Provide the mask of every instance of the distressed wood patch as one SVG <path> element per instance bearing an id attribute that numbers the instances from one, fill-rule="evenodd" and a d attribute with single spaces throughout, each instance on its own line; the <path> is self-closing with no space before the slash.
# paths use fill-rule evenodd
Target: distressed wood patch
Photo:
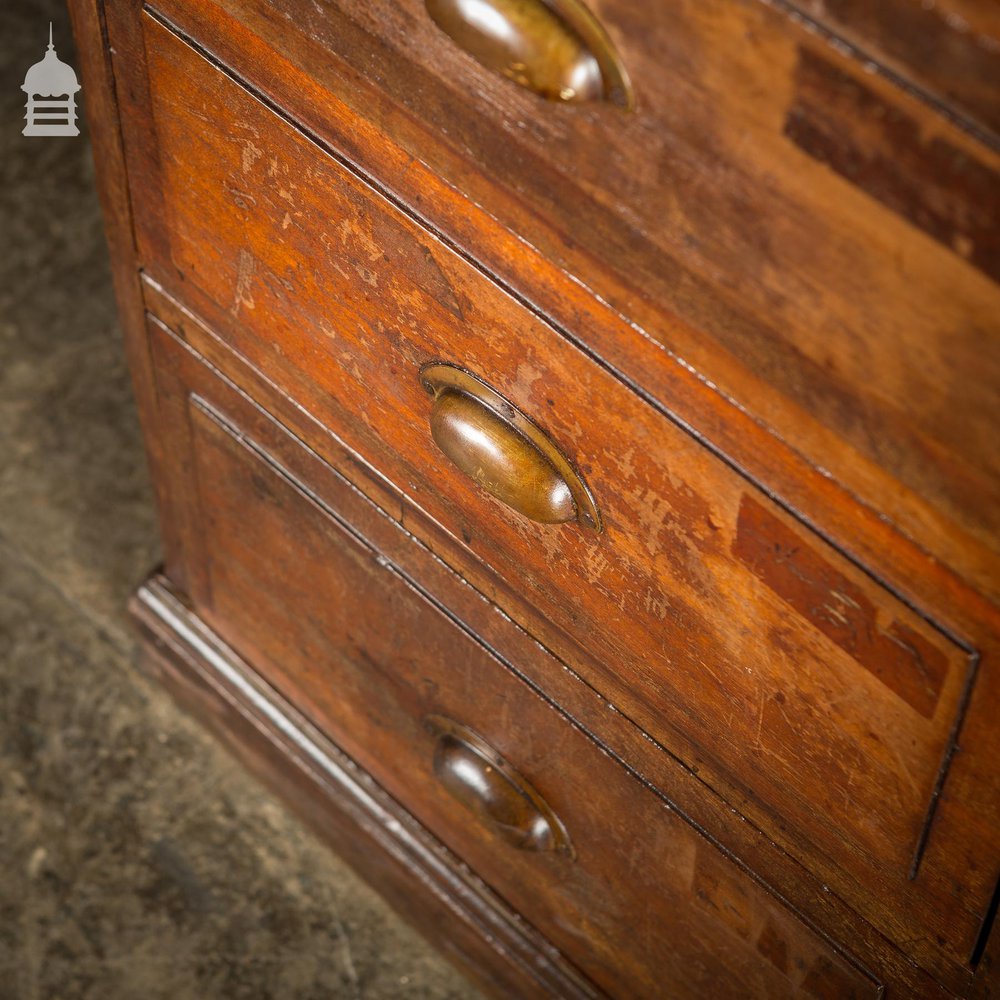
<path id="1" fill-rule="evenodd" d="M 813 8 L 857 38 L 866 47 L 873 46 L 905 67 L 906 75 L 950 104 L 952 111 L 976 119 L 996 135 L 1000 135 L 1000 39 L 995 29 L 996 21 L 990 12 L 991 1 L 966 9 L 958 16 L 954 4 L 936 3 L 930 0 L 917 3 L 909 0 L 813 0 Z"/>
<path id="2" fill-rule="evenodd" d="M 802 150 L 964 258 L 995 281 L 1000 281 L 1000 175 L 940 137 L 923 137 L 919 122 L 862 83 L 810 50 L 800 47 L 795 77 L 795 95 L 784 124 L 784 134 Z"/>
<path id="3" fill-rule="evenodd" d="M 776 594 L 920 714 L 932 718 L 949 667 L 947 654 L 898 617 L 904 608 L 889 592 L 879 592 L 886 599 L 878 605 L 871 595 L 834 566 L 823 554 L 806 544 L 801 536 L 749 495 L 742 496 L 733 553 Z"/>

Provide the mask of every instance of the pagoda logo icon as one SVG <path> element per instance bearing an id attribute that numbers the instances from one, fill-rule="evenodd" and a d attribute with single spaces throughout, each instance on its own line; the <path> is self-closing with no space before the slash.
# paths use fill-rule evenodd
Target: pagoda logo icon
<path id="1" fill-rule="evenodd" d="M 77 116 L 75 97 L 81 88 L 73 68 L 58 58 L 52 40 L 52 26 L 50 21 L 48 47 L 42 60 L 30 67 L 26 75 L 21 89 L 27 94 L 26 113 L 26 124 L 22 134 L 29 136 L 76 136 L 80 134 L 76 121 Z"/>

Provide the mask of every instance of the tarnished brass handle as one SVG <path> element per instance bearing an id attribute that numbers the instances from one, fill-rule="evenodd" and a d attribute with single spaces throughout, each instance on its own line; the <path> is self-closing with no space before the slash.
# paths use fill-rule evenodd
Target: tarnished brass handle
<path id="1" fill-rule="evenodd" d="M 447 363 L 431 363 L 420 368 L 422 385 L 435 400 L 430 419 L 431 433 L 437 445 L 455 466 L 499 500 L 524 516 L 541 523 L 562 523 L 575 520 L 600 532 L 602 528 L 599 512 L 587 485 L 547 435 L 496 391 L 469 372 Z"/>
<path id="2" fill-rule="evenodd" d="M 603 100 L 629 110 L 633 103 L 631 86 L 622 62 L 601 25 L 580 0 L 424 0 L 427 11 L 438 26 L 481 64 L 504 75 L 530 90 L 552 101 L 575 102 Z"/>
<path id="3" fill-rule="evenodd" d="M 535 789 L 474 731 L 445 717 L 436 715 L 426 718 L 427 727 L 438 735 L 433 764 L 435 774 L 447 791 L 506 841 L 518 849 L 540 852 L 555 852 L 574 857 L 572 844 L 562 823 Z"/>

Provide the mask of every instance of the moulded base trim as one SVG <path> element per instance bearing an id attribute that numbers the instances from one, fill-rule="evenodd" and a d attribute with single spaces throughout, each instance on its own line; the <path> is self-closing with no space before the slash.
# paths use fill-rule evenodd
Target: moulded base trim
<path id="1" fill-rule="evenodd" d="M 154 574 L 133 596 L 129 609 L 140 630 L 140 665 L 166 687 L 180 704 L 201 720 L 253 772 L 277 792 L 326 841 L 403 916 L 483 989 L 500 997 L 599 998 L 605 996 L 541 936 L 343 752 L 263 680 L 182 601 L 162 574 Z"/>

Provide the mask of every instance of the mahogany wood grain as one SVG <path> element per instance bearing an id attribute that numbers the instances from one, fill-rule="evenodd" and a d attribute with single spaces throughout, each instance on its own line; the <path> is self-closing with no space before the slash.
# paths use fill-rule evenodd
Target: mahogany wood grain
<path id="1" fill-rule="evenodd" d="M 573 717 L 617 761 L 650 788 L 753 878 L 779 890 L 787 906 L 834 941 L 850 940 L 860 961 L 903 995 L 936 995 L 925 974 L 912 963 L 913 954 L 924 954 L 918 942 L 905 956 L 830 890 L 828 872 L 820 865 L 810 872 L 756 828 L 704 783 L 705 770 L 686 767 L 566 664 L 553 657 L 553 649 L 588 658 L 530 604 L 467 552 L 462 541 L 449 535 L 341 439 L 263 377 L 213 335 L 189 312 L 147 280 L 146 295 L 154 314 L 149 318 L 165 411 L 175 411 L 192 392 L 209 401 L 256 441 L 266 442 L 269 454 L 320 497 L 336 496 L 338 509 L 384 554 L 508 664 L 515 664 L 522 678 Z M 185 563 L 196 564 L 203 545 L 196 520 L 188 520 L 189 531 L 175 555 Z M 960 967 L 935 965 L 937 973 L 953 992 L 962 995 L 976 978 Z M 181 464 L 191 448 L 186 431 L 172 452 Z M 530 623 L 531 633 L 512 625 L 512 617 Z M 163 419 L 165 433 L 185 418 Z M 214 378 L 193 347 L 203 350 Z M 270 412 L 263 410 L 257 400 L 266 400 Z M 460 576 L 450 567 L 461 566 Z"/>
<path id="2" fill-rule="evenodd" d="M 603 995 L 548 943 L 308 720 L 273 689 L 198 619 L 165 578 L 156 574 L 139 589 L 129 606 L 141 636 L 139 664 L 207 725 L 217 737 L 303 817 L 323 840 L 330 844 L 418 930 L 488 994 L 501 998 L 599 1000 Z"/>
<path id="3" fill-rule="evenodd" d="M 476 551 L 599 658 L 603 676 L 586 675 L 667 746 L 679 746 L 670 725 L 687 741 L 682 757 L 750 794 L 738 800 L 774 836 L 794 849 L 828 856 L 841 868 L 836 884 L 850 895 L 897 900 L 901 937 L 923 925 L 960 962 L 970 954 L 995 880 L 994 865 L 967 867 L 967 855 L 990 857 L 995 830 L 972 805 L 994 795 L 995 775 L 980 771 L 961 797 L 939 796 L 977 662 L 976 649 L 924 620 L 935 608 L 916 613 L 747 485 L 734 471 L 649 408 L 392 207 L 150 20 L 153 115 L 166 154 L 159 191 L 170 227 L 158 236 L 189 283 L 229 313 L 221 327 L 239 350 L 279 381 Z M 609 537 L 598 547 L 512 520 L 441 467 L 422 427 L 428 413 L 415 376 L 421 364 L 449 355 L 506 391 L 517 407 L 544 416 L 590 478 L 602 474 Z M 220 105 L 232 110 L 233 127 L 202 134 L 198 122 Z M 901 650 L 905 669 L 878 676 L 883 649 Z M 761 563 L 791 559 L 791 576 L 776 577 Z M 790 592 L 788 581 L 801 577 L 812 591 Z M 876 637 L 873 646 L 852 636 L 858 627 Z"/>
<path id="4" fill-rule="evenodd" d="M 872 58 L 899 74 L 907 83 L 925 92 L 930 99 L 941 103 L 943 112 L 953 116 L 971 131 L 983 134 L 983 141 L 1000 147 L 1000 8 L 990 0 L 945 0 L 915 3 L 904 0 L 882 0 L 876 3 L 860 0 L 775 0 L 776 5 L 797 11 L 860 48 L 859 57 Z"/>
<path id="5" fill-rule="evenodd" d="M 341 478 L 335 495 L 300 482 L 259 442 L 218 409 L 206 377 L 194 394 L 176 393 L 172 365 L 161 364 L 165 431 L 178 446 L 173 492 L 198 509 L 200 561 L 210 572 L 191 595 L 203 619 L 423 823 L 556 945 L 574 955 L 582 971 L 615 997 L 656 997 L 667 982 L 673 996 L 879 996 L 880 984 L 806 926 L 587 735 L 575 721 L 500 659 L 360 533 L 379 513 L 358 514 L 359 495 Z M 518 851 L 490 824 L 475 821 L 433 774 L 438 732 L 427 720 L 442 715 L 471 727 L 524 776 L 563 822 L 574 847 L 573 855 Z"/>
<path id="6" fill-rule="evenodd" d="M 990 207 L 964 188 L 967 177 L 997 178 L 998 155 L 883 76 L 867 74 L 859 63 L 807 27 L 760 3 L 647 4 L 610 1 L 593 5 L 637 79 L 637 113 L 623 126 L 611 108 L 553 108 L 492 77 L 450 48 L 417 3 L 314 8 L 303 1 L 284 24 L 249 2 L 218 4 L 329 93 L 343 98 L 403 147 L 603 299 L 634 325 L 618 351 L 627 356 L 646 349 L 631 342 L 646 336 L 675 354 L 805 455 L 935 551 L 968 563 L 988 559 L 982 576 L 995 589 L 1000 486 L 991 434 L 998 414 L 997 288 L 987 276 L 994 259 L 979 237 L 996 230 Z M 807 113 L 813 130 L 838 135 L 839 120 L 825 116 L 859 90 L 872 96 L 836 158 L 847 159 L 862 137 L 871 140 L 884 162 L 923 163 L 924 187 L 908 177 L 903 202 L 879 200 L 878 191 L 830 168 L 831 154 L 795 143 L 788 122 Z M 184 24 L 217 23 L 212 38 L 225 38 L 224 15 L 209 7 L 190 12 L 183 0 L 170 0 L 162 7 Z M 804 101 L 801 64 L 829 66 L 823 101 Z M 949 203 L 964 206 L 944 229 L 933 222 L 940 191 Z M 301 93 L 275 81 L 274 96 L 285 107 L 302 103 Z M 979 542 L 956 551 L 940 534 L 958 530 Z M 878 133 L 884 113 L 903 124 L 896 132 Z M 638 382 L 656 381 L 632 358 Z M 420 207 L 434 212 L 433 200 L 414 195 Z"/>
<path id="7" fill-rule="evenodd" d="M 983 859 L 962 847 L 971 838 L 989 842 L 998 824 L 995 763 L 1000 753 L 994 720 L 1000 698 L 996 662 L 997 609 L 967 587 L 961 576 L 995 599 L 1000 587 L 989 508 L 994 490 L 987 472 L 981 499 L 963 485 L 978 444 L 970 439 L 965 450 L 923 452 L 927 427 L 916 428 L 909 439 L 890 424 L 895 454 L 888 455 L 872 430 L 893 407 L 925 405 L 918 392 L 909 400 L 895 388 L 862 411 L 856 404 L 873 386 L 852 384 L 832 418 L 825 408 L 830 395 L 805 378 L 792 390 L 727 344 L 726 336 L 746 331 L 737 325 L 721 334 L 715 323 L 746 313 L 738 280 L 729 290 L 716 258 L 706 270 L 704 256 L 681 254 L 680 274 L 696 273 L 702 283 L 684 278 L 678 303 L 665 294 L 636 287 L 643 274 L 635 262 L 650 257 L 648 232 L 641 232 L 619 257 L 615 243 L 604 239 L 622 220 L 608 222 L 581 193 L 580 176 L 565 176 L 562 147 L 551 143 L 545 125 L 531 121 L 538 108 L 510 97 L 504 83 L 484 84 L 468 62 L 430 59 L 439 49 L 424 45 L 421 27 L 410 33 L 378 7 L 325 7 L 321 24 L 310 22 L 316 11 L 298 9 L 296 0 L 288 0 L 280 9 L 251 0 L 190 4 L 185 0 L 163 0 L 160 8 L 271 97 L 283 115 L 298 118 L 319 142 L 348 155 L 351 170 L 360 168 L 390 187 L 396 208 L 424 221 L 448 247 L 474 249 L 480 274 L 488 269 L 528 311 L 592 354 L 599 366 L 631 384 L 654 410 L 695 434 L 711 452 L 781 497 L 799 516 L 790 523 L 794 535 L 805 521 L 816 526 L 843 551 L 890 582 L 910 608 L 929 609 L 950 634 L 981 654 L 963 695 L 931 795 L 932 805 L 918 843 L 922 871 L 972 868 L 983 886 L 990 883 L 996 850 L 986 850 L 988 872 L 983 874 Z M 947 959 L 885 883 L 874 876 L 861 884 L 796 829 L 782 829 L 780 820 L 746 789 L 740 776 L 727 773 L 676 730 L 668 746 L 627 725 L 617 696 L 630 688 L 631 676 L 618 679 L 602 673 L 603 650 L 586 648 L 590 636 L 582 629 L 558 629 L 519 587 L 517 573 L 507 579 L 486 564 L 481 540 L 466 534 L 467 521 L 430 509 L 414 482 L 392 483 L 369 464 L 384 465 L 384 452 L 362 458 L 322 424 L 331 411 L 311 404 L 311 413 L 197 324 L 190 315 L 161 297 L 157 281 L 167 283 L 201 311 L 234 344 L 239 320 L 186 280 L 188 276 L 171 262 L 170 219 L 165 217 L 158 138 L 153 130 L 138 2 L 114 4 L 105 13 L 99 2 L 75 0 L 71 3 L 81 56 L 90 115 L 102 123 L 95 131 L 95 149 L 130 357 L 154 469 L 171 578 L 190 591 L 208 585 L 212 568 L 198 559 L 192 540 L 201 528 L 189 497 L 174 504 L 169 482 L 191 474 L 159 415 L 174 404 L 158 399 L 152 385 L 152 369 L 141 327 L 137 267 L 147 270 L 146 297 L 177 313 L 176 329 L 190 332 L 192 340 L 272 406 L 328 459 L 336 453 L 367 491 L 467 577 L 580 670 L 548 665 L 533 652 L 533 639 L 525 637 L 529 652 L 513 661 L 527 663 L 542 691 L 559 689 L 558 704 L 577 706 L 578 715 L 589 717 L 589 730 L 628 745 L 615 759 L 634 774 L 637 766 L 661 787 L 670 787 L 702 830 L 722 837 L 730 846 L 722 853 L 751 877 L 768 879 L 800 910 L 853 950 L 889 984 L 890 995 L 921 996 L 935 992 L 925 976 L 850 908 L 866 914 L 958 995 L 994 995 L 996 934 L 988 937 L 996 901 L 988 905 L 971 953 Z M 892 212 L 910 228 L 883 227 L 889 238 L 877 250 L 895 245 L 913 278 L 914 240 L 925 249 L 918 258 L 929 266 L 933 256 L 923 238 L 950 245 L 985 275 L 996 265 L 990 242 L 997 229 L 989 219 L 995 192 L 990 177 L 997 161 L 985 148 L 992 140 L 964 115 L 977 104 L 981 124 L 997 91 L 980 88 L 976 95 L 964 84 L 983 82 L 968 51 L 958 56 L 961 47 L 991 33 L 985 6 L 973 0 L 955 0 L 936 6 L 957 33 L 958 13 L 972 29 L 957 47 L 953 35 L 937 64 L 921 56 L 916 33 L 904 30 L 879 41 L 888 66 L 873 66 L 875 80 L 858 71 L 857 61 L 874 38 L 868 12 L 848 3 L 811 4 L 814 22 L 800 29 L 778 15 L 759 15 L 755 1 L 723 12 L 733 28 L 741 22 L 754 27 L 741 39 L 776 58 L 770 67 L 762 55 L 755 66 L 770 93 L 779 93 L 787 114 L 764 125 L 757 119 L 736 146 L 699 144 L 685 133 L 679 150 L 699 168 L 721 149 L 730 168 L 734 148 L 750 157 L 728 176 L 758 178 L 775 156 L 774 129 L 818 165 Z M 736 539 L 731 549 L 755 579 L 799 615 L 824 592 L 844 593 L 859 606 L 832 618 L 812 616 L 812 624 L 827 643 L 844 652 L 917 713 L 926 712 L 943 690 L 940 661 L 918 642 L 914 647 L 904 622 L 883 620 L 874 632 L 857 631 L 872 614 L 880 619 L 882 606 L 864 591 L 842 591 L 845 576 L 831 575 L 829 562 L 816 562 L 815 536 L 807 532 L 806 579 L 801 579 L 802 565 L 776 565 L 764 558 L 767 545 L 777 539 L 785 552 L 796 540 L 785 532 L 789 525 L 751 490 L 736 515 Z M 997 392 L 990 339 L 978 356 L 970 339 L 976 331 L 960 327 L 956 355 L 937 362 L 940 387 L 954 387 L 959 403 L 973 410 L 986 399 L 982 426 L 989 426 Z M 817 238 L 841 232 L 863 214 L 859 200 L 834 205 L 839 188 L 797 160 L 768 177 L 785 193 L 789 175 L 800 173 L 804 190 L 793 191 L 792 202 L 813 211 L 824 202 L 836 224 L 819 213 Z M 709 44 L 701 51 L 714 72 L 722 55 L 739 47 L 739 30 L 718 32 L 720 8 L 710 5 L 693 16 L 688 4 L 678 4 L 669 14 Z M 717 94 L 718 80 L 734 79 L 725 65 L 717 78 L 692 65 L 683 69 L 686 84 L 707 85 L 705 95 L 730 139 L 741 94 Z M 916 367 L 929 372 L 926 329 L 916 329 L 901 370 L 908 378 Z M 514 641 L 503 612 L 493 608 L 470 631 L 494 635 L 500 645 Z M 945 79 L 963 59 L 969 72 L 950 108 L 934 104 Z M 677 264 L 677 218 L 670 215 L 652 257 Z M 824 23 L 838 29 L 834 16 L 845 26 L 853 17 L 860 47 L 847 55 L 836 39 L 821 35 Z M 764 200 L 753 205 L 754 219 L 776 227 L 789 203 L 774 199 L 771 187 Z M 908 646 L 928 668 L 916 684 L 914 673 L 901 672 L 893 651 Z M 788 339 L 809 346 L 808 309 L 788 325 Z M 750 349 L 763 343 L 766 356 L 781 357 L 780 345 L 761 329 L 757 345 L 749 335 L 738 342 Z M 611 0 L 593 5 L 611 26 L 628 5 Z M 602 678 L 601 692 L 618 703 L 585 703 L 592 690 L 580 680 Z M 913 14 L 903 4 L 884 4 L 878 13 L 885 23 Z M 676 109 L 681 121 L 697 124 L 702 106 L 694 102 Z M 750 817 L 810 868 L 806 870 L 742 817 Z M 434 558 L 423 563 L 417 577 L 422 580 L 448 572 Z M 897 295 L 874 259 L 873 286 Z M 455 136 L 471 118 L 484 117 L 468 142 Z M 625 185 L 618 206 L 596 201 L 613 214 L 633 197 L 636 188 Z M 828 361 L 842 364 L 845 338 L 834 338 Z M 917 288 L 915 311 L 937 294 L 932 287 Z M 853 249 L 869 242 L 870 231 L 863 227 L 847 241 Z M 625 40 L 625 57 L 645 43 L 636 33 Z M 881 393 L 891 366 L 877 370 L 874 389 Z M 449 591 L 448 607 L 463 606 L 462 589 Z M 884 519 L 891 519 L 919 543 L 901 538 Z M 606 127 L 600 120 L 584 125 L 591 138 Z M 404 562 L 417 547 L 400 543 L 396 550 Z M 983 395 L 965 394 L 956 371 Z M 631 138 L 620 147 L 634 154 L 645 147 Z M 767 0 L 773 7 L 795 14 L 791 2 Z M 304 795 L 297 798 L 307 810 L 323 807 Z M 577 244 L 565 238 L 575 225 L 584 238 Z M 879 346 L 889 348 L 888 360 L 899 344 L 890 337 Z M 660 109 L 639 105 L 639 113 L 659 117 Z M 986 211 L 966 211 L 971 200 L 979 199 Z M 670 751 L 679 752 L 689 767 L 678 768 Z M 829 366 L 823 376 L 833 384 L 840 375 Z M 694 190 L 689 175 L 682 176 L 680 190 Z M 535 178 L 528 168 L 552 160 Z M 793 380 L 802 374 L 800 358 L 792 364 Z M 407 78 L 415 88 L 413 95 L 400 91 Z M 489 134 L 489 121 L 500 122 L 496 138 Z M 640 703 L 632 714 L 648 725 Z M 462 946 L 476 952 L 478 943 L 471 937 Z M 201 128 L 214 128 L 213 116 L 205 116 Z M 128 151 L 128 172 L 122 157 L 121 139 Z M 802 299 L 799 288 L 782 305 Z M 968 134 L 963 138 L 949 123 L 958 123 Z M 568 117 L 561 119 L 571 131 L 579 127 Z M 527 144 L 541 160 L 523 155 Z M 677 134 L 668 127 L 662 134 L 675 141 Z M 960 309 L 966 285 L 958 282 Z M 845 432 L 844 415 L 849 415 L 854 425 Z M 124 131 L 120 139 L 115 123 L 120 116 Z M 469 92 L 458 76 L 474 81 Z M 743 203 L 725 202 L 724 213 Z M 513 127 L 525 133 L 510 142 Z M 890 54 L 893 43 L 909 49 Z M 736 847 L 747 868 L 729 851 Z M 603 180 L 617 184 L 614 170 Z M 572 148 L 587 149 L 586 137 Z M 710 44 L 726 40 L 715 53 Z M 499 153 L 483 160 L 483 150 Z M 727 228 L 739 221 L 726 216 Z M 792 239 L 790 254 L 801 247 Z M 139 246 L 132 246 L 133 225 Z M 786 54 L 797 51 L 795 64 Z M 292 759 L 286 748 L 285 768 Z"/>
<path id="8" fill-rule="evenodd" d="M 103 0 L 70 0 L 68 6 L 84 86 L 82 95 L 88 123 L 88 137 L 96 168 L 96 185 L 104 220 L 104 230 L 110 257 L 112 283 L 123 333 L 123 344 L 144 438 L 146 460 L 149 464 L 151 488 L 158 513 L 164 551 L 172 552 L 174 547 L 174 520 L 168 508 L 169 498 L 165 487 L 163 441 L 154 433 L 157 417 L 153 374 L 145 332 L 145 322 L 140 273 L 136 263 L 136 246 L 131 208 L 132 192 L 124 154 L 121 115 L 110 52 L 104 44 L 107 33 Z M 178 566 L 177 584 L 183 585 L 183 568 Z"/>
<path id="9" fill-rule="evenodd" d="M 997 556 L 932 504 L 797 407 L 788 416 L 799 446 L 808 439 L 812 453 L 825 456 L 822 467 L 809 463 L 801 452 L 765 426 L 682 359 L 664 349 L 638 325 L 652 315 L 642 304 L 628 317 L 593 295 L 578 275 L 571 276 L 518 235 L 543 222 L 503 188 L 489 187 L 488 207 L 471 201 L 396 141 L 431 147 L 451 165 L 443 173 L 462 177 L 462 190 L 474 194 L 482 178 L 439 142 L 433 132 L 391 106 L 374 81 L 350 72 L 331 74 L 331 67 L 345 68 L 333 52 L 314 58 L 300 46 L 293 49 L 298 65 L 271 48 L 238 21 L 212 6 L 182 7 L 170 0 L 172 16 L 197 37 L 212 38 L 212 52 L 247 74 L 288 113 L 293 111 L 309 130 L 398 193 L 409 212 L 425 221 L 450 244 L 475 248 L 477 265 L 560 326 L 563 334 L 586 345 L 602 362 L 672 417 L 709 435 L 738 466 L 782 495 L 807 518 L 839 526 L 860 558 L 893 563 L 896 575 L 912 579 L 964 577 L 996 602 L 1000 588 Z M 144 92 L 145 56 L 130 12 L 117 27 L 119 72 L 128 94 Z M 132 159 L 148 167 L 155 162 L 155 145 L 141 129 L 131 129 Z M 142 191 L 139 201 L 152 213 L 159 197 L 155 184 Z M 765 383 L 747 389 L 758 402 L 771 398 Z M 141 121 L 149 118 L 148 100 L 127 110 Z M 890 520 L 910 532 L 911 544 L 902 546 Z M 154 233 L 138 231 L 143 257 Z M 330 81 L 340 84 L 350 104 L 333 94 Z M 570 258 L 578 251 L 563 245 Z"/>

